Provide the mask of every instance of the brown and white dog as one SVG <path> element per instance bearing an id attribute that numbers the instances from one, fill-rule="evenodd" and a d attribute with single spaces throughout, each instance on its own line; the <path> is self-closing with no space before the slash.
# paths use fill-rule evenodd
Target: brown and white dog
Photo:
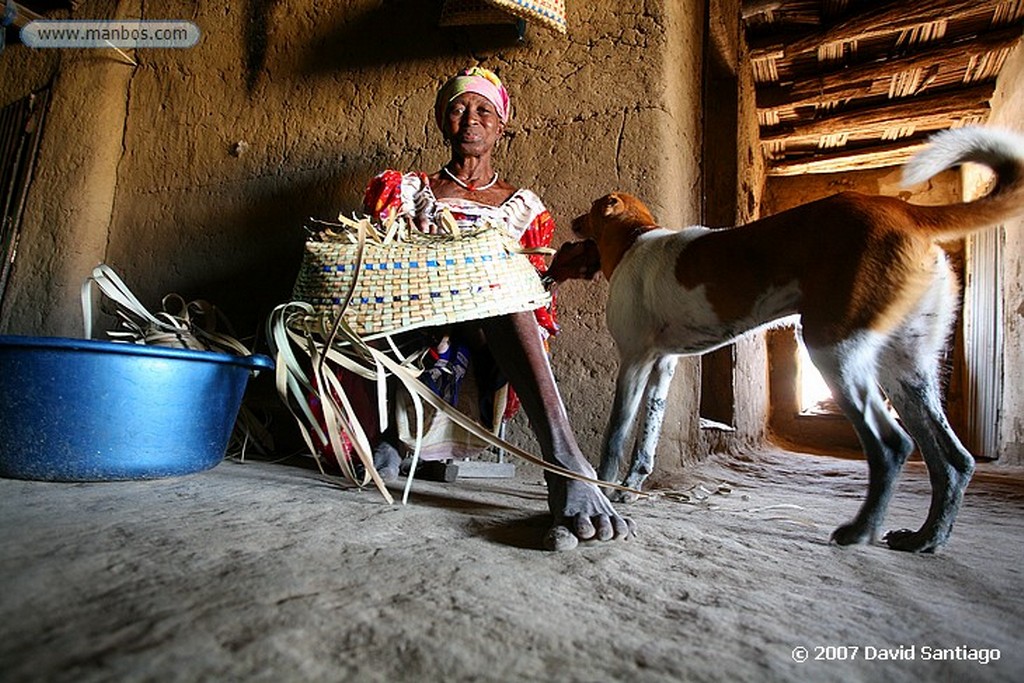
<path id="1" fill-rule="evenodd" d="M 837 528 L 831 538 L 842 546 L 876 539 L 900 469 L 917 443 L 929 470 L 933 493 L 928 517 L 919 531 L 892 531 L 884 537 L 890 548 L 930 553 L 947 541 L 975 462 L 951 429 L 941 406 L 938 358 L 947 341 L 957 306 L 956 282 L 943 251 L 936 244 L 1024 214 L 1024 138 L 995 129 L 967 128 L 942 132 L 904 168 L 904 184 L 917 184 L 948 168 L 971 160 L 994 169 L 999 182 L 987 196 L 967 204 L 918 207 L 893 198 L 845 192 L 731 230 L 692 227 L 676 231 L 658 227 L 647 209 L 637 198 L 616 192 L 596 200 L 589 212 L 573 220 L 573 233 L 596 242 L 602 272 L 610 283 L 606 317 L 620 356 L 620 366 L 598 474 L 605 482 L 616 478 L 626 442 L 642 399 L 645 408 L 624 486 L 639 488 L 652 470 L 669 384 L 679 355 L 705 353 L 780 318 L 798 313 L 809 354 L 860 438 L 869 466 L 868 494 L 855 519 Z M 884 404 L 887 395 L 903 420 L 902 428 Z"/>

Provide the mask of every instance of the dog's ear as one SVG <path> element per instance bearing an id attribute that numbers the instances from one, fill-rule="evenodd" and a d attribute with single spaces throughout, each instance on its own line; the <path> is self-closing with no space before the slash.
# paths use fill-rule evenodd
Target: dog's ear
<path id="1" fill-rule="evenodd" d="M 621 198 L 616 194 L 613 193 L 608 195 L 603 198 L 602 203 L 603 204 L 602 213 L 605 217 L 611 217 L 620 214 L 624 210 L 625 205 Z"/>

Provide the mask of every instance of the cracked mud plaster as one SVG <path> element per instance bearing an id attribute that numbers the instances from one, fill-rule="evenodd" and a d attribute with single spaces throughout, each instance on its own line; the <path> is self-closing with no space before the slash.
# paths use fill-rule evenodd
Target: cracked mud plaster
<path id="1" fill-rule="evenodd" d="M 596 197 L 617 188 L 647 197 L 663 220 L 676 225 L 696 218 L 692 188 L 699 171 L 697 121 L 702 2 L 651 1 L 628 7 L 609 1 L 570 4 L 570 35 L 562 36 L 531 26 L 523 43 L 488 42 L 476 32 L 438 30 L 435 3 L 367 0 L 313 4 L 296 0 L 249 0 L 241 5 L 220 0 L 194 3 L 184 17 L 200 26 L 203 39 L 191 50 L 138 50 L 136 68 L 92 54 L 55 65 L 43 58 L 0 59 L 0 85 L 15 81 L 10 68 L 28 68 L 27 83 L 58 70 L 49 133 L 44 139 L 21 256 L 44 269 L 21 269 L 11 287 L 13 317 L 3 322 L 11 332 L 74 335 L 81 328 L 77 290 L 87 270 L 101 260 L 114 263 L 143 301 L 154 308 L 168 291 L 204 297 L 223 309 L 242 335 L 253 332 L 272 307 L 288 298 L 301 251 L 305 219 L 358 210 L 367 180 L 385 168 L 432 171 L 446 161 L 445 149 L 431 119 L 434 93 L 448 75 L 473 62 L 497 70 L 510 89 L 514 114 L 495 161 L 503 178 L 539 192 L 556 220 L 555 243 L 572 238 L 568 223 Z M 565 392 L 581 398 L 568 407 L 575 423 L 602 422 L 612 391 L 612 376 L 594 376 L 585 358 L 611 350 L 602 322 L 604 297 L 600 284 L 570 283 L 563 289 L 563 334 L 552 342 L 552 361 Z M 152 1 L 87 5 L 109 17 L 141 10 L 147 18 L 181 16 L 180 4 Z M 583 425 L 585 451 L 598 452 L 601 428 Z M 45 323 L 29 313 L 28 300 L 44 306 Z M 693 397 L 686 398 L 677 409 L 691 413 Z"/>

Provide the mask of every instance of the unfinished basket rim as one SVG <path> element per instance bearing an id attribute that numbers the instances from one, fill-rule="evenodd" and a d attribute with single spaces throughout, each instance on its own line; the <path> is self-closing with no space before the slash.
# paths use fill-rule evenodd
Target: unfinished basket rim
<path id="1" fill-rule="evenodd" d="M 346 238 L 307 242 L 302 265 L 293 290 L 293 299 L 310 303 L 318 315 L 334 321 L 340 312 L 343 319 L 359 337 L 370 338 L 420 328 L 473 320 L 536 309 L 549 303 L 550 299 L 535 268 L 509 237 L 497 229 L 486 229 L 462 238 L 421 236 L 409 241 L 395 241 L 385 244 L 368 241 L 361 247 Z"/>

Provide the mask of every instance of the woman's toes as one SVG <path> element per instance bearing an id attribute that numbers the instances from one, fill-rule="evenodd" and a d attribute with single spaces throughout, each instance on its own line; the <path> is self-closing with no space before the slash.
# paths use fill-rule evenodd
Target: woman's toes
<path id="1" fill-rule="evenodd" d="M 615 535 L 615 529 L 611 520 L 608 516 L 602 515 L 597 518 L 597 523 L 596 536 L 598 540 L 603 541 L 611 540 Z"/>
<path id="2" fill-rule="evenodd" d="M 584 514 L 580 514 L 576 516 L 575 527 L 575 532 L 579 539 L 584 540 L 588 540 L 595 537 L 597 531 L 594 526 L 589 517 Z"/>
<path id="3" fill-rule="evenodd" d="M 577 547 L 579 541 L 576 535 L 566 527 L 561 525 L 556 525 L 549 530 L 544 539 L 544 545 L 545 549 L 553 551 L 566 551 L 571 550 Z"/>
<path id="4" fill-rule="evenodd" d="M 631 518 L 627 518 L 617 516 L 613 518 L 613 522 L 615 531 L 615 537 L 627 540 L 636 535 L 635 525 Z"/>

